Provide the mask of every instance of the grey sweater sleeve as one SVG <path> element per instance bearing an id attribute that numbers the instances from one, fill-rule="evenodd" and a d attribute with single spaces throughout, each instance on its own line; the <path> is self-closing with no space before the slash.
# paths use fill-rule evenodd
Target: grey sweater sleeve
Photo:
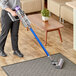
<path id="1" fill-rule="evenodd" d="M 8 8 L 8 0 L 1 0 L 0 3 L 1 8 L 3 9 Z"/>

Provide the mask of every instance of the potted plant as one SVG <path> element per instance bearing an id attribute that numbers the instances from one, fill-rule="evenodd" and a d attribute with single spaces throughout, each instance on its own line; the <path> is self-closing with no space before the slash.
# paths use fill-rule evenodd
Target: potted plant
<path id="1" fill-rule="evenodd" d="M 48 9 L 44 8 L 45 9 L 41 10 L 42 18 L 43 21 L 48 21 L 50 12 L 49 11 Z"/>

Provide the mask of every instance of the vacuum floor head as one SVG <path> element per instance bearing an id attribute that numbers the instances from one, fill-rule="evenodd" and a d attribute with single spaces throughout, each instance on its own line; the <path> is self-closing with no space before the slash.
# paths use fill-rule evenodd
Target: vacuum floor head
<path id="1" fill-rule="evenodd" d="M 58 61 L 54 61 L 54 60 L 51 61 L 52 65 L 55 65 L 55 68 L 58 69 L 62 69 L 62 68 L 64 64 L 64 61 L 61 57 Z"/>
<path id="2" fill-rule="evenodd" d="M 56 68 L 59 69 L 61 69 L 63 67 L 64 61 L 61 57 L 56 65 Z"/>

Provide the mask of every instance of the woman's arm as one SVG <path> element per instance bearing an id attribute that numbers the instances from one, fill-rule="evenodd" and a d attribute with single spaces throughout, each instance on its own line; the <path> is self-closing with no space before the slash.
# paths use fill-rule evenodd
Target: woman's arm
<path id="1" fill-rule="evenodd" d="M 4 9 L 12 14 L 12 16 L 17 16 L 16 12 L 10 9 L 10 8 L 6 8 Z"/>
<path id="2" fill-rule="evenodd" d="M 9 8 L 8 4 L 8 0 L 1 0 L 0 5 L 2 8 L 3 9 L 11 13 L 13 17 L 14 16 L 17 16 L 16 12 Z"/>

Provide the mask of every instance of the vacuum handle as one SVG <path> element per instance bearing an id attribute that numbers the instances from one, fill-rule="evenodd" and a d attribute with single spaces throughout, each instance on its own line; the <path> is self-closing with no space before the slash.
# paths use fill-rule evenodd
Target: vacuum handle
<path id="1" fill-rule="evenodd" d="M 20 20 L 18 19 L 17 19 L 13 16 L 12 15 L 9 11 L 8 14 L 8 15 L 13 22 L 16 21 Z"/>

